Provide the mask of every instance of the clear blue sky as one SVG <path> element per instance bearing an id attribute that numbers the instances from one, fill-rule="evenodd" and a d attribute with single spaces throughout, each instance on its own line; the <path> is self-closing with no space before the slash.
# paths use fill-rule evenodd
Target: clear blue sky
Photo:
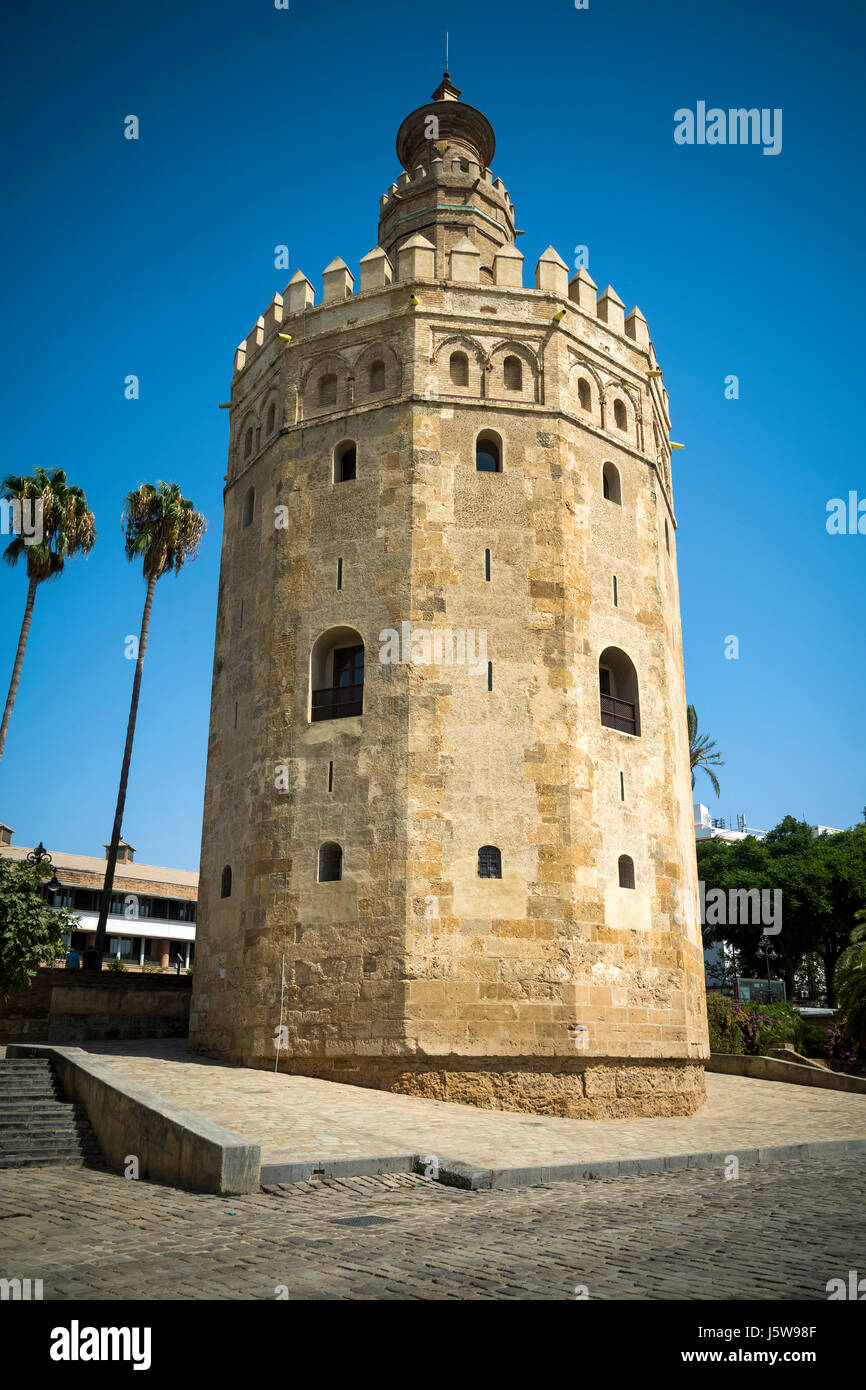
<path id="1" fill-rule="evenodd" d="M 5 130 L 1 376 L 5 394 L 3 472 L 62 466 L 86 490 L 100 529 L 96 549 L 40 593 L 0 778 L 0 814 L 22 842 L 97 854 L 110 832 L 134 667 L 123 656 L 125 635 L 138 632 L 144 583 L 123 557 L 119 521 L 124 493 L 143 480 L 176 479 L 211 523 L 198 561 L 157 586 L 124 828 L 143 862 L 198 865 L 228 419 L 216 406 L 228 396 L 234 346 L 299 266 L 320 290 L 322 269 L 338 254 L 353 268 L 375 242 L 379 196 L 399 173 L 393 142 L 401 118 L 428 99 L 444 68 L 440 31 L 451 30 L 451 76 L 497 131 L 495 165 L 516 203 L 528 278 L 549 242 L 571 263 L 576 245 L 587 244 L 593 278 L 645 312 L 672 398 L 673 437 L 688 445 L 674 460 L 687 693 L 726 756 L 717 815 L 746 810 L 751 825 L 770 826 L 788 812 L 839 827 L 860 820 L 865 799 L 866 536 L 828 536 L 826 502 L 866 488 L 861 424 L 864 312 L 863 266 L 864 17 L 854 3 L 750 0 L 703 6 L 691 0 L 594 0 L 581 12 L 568 0 L 471 0 L 429 8 L 391 0 L 368 6 L 293 0 L 287 12 L 264 0 L 134 4 L 96 3 L 10 11 L 0 100 Z M 674 110 L 707 106 L 783 108 L 783 152 L 674 144 Z M 0 699 L 4 700 L 25 596 L 24 571 L 0 570 Z M 142 382 L 139 401 L 124 400 L 123 379 L 134 372 Z M 125 115 L 140 116 L 141 140 L 123 139 Z M 274 246 L 290 246 L 290 271 L 274 269 Z M 739 376 L 740 400 L 724 399 L 726 375 Z M 728 634 L 740 637 L 740 660 L 723 658 Z"/>

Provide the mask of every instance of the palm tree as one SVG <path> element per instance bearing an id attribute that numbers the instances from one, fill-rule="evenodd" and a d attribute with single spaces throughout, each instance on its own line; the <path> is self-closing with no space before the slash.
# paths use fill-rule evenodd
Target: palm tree
<path id="1" fill-rule="evenodd" d="M 837 963 L 835 975 L 836 994 L 841 1011 L 847 1014 L 847 1033 L 862 1045 L 866 1045 L 866 908 L 855 914 L 856 925 L 851 934 L 851 943 L 842 954 Z"/>
<path id="2" fill-rule="evenodd" d="M 687 708 L 687 716 L 692 790 L 695 785 L 695 770 L 700 767 L 706 772 L 711 781 L 717 797 L 721 794 L 718 779 L 713 769 L 714 766 L 725 766 L 716 747 L 715 741 L 707 735 L 698 735 L 698 719 L 695 707 L 690 704 Z"/>
<path id="3" fill-rule="evenodd" d="M 38 585 L 62 574 L 66 560 L 77 554 L 89 552 L 96 540 L 94 516 L 88 508 L 84 490 L 68 484 L 65 470 L 58 469 L 49 474 L 41 467 L 37 467 L 33 475 L 8 475 L 2 483 L 2 499 L 21 508 L 22 524 L 17 535 L 6 546 L 3 558 L 13 568 L 22 556 L 26 559 L 28 586 L 26 603 L 10 685 L 0 731 L 0 759 L 3 752 L 21 673 Z M 41 506 L 41 517 L 31 536 L 24 535 L 23 514 L 26 507 L 32 507 L 35 519 Z"/>
<path id="4" fill-rule="evenodd" d="M 159 481 L 156 486 L 144 484 L 126 496 L 122 520 L 127 560 L 143 559 L 143 575 L 147 585 L 117 802 L 94 946 L 85 963 L 93 970 L 101 970 L 108 913 L 113 885 L 136 721 L 139 696 L 154 591 L 157 580 L 168 571 L 180 572 L 185 562 L 195 558 L 207 524 L 205 519 L 181 493 L 178 484 Z"/>

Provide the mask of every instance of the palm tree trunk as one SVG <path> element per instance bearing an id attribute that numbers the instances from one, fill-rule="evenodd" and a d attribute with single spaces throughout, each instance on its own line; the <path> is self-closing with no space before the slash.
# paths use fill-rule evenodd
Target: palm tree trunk
<path id="1" fill-rule="evenodd" d="M 38 580 L 30 578 L 24 616 L 22 623 L 13 671 L 0 731 L 0 759 L 2 759 L 7 733 L 16 696 L 28 638 Z"/>
<path id="2" fill-rule="evenodd" d="M 87 953 L 87 968 L 98 971 L 102 969 L 102 959 L 104 952 L 107 920 L 112 892 L 118 851 L 136 721 L 139 696 L 153 597 L 157 576 L 152 576 L 148 581 L 147 593 L 142 618 L 137 661 L 114 821 L 101 900 L 95 941 L 92 950 Z"/>

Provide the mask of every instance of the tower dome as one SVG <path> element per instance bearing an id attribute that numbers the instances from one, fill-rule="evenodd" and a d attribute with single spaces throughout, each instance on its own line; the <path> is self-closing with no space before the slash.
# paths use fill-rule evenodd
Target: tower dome
<path id="1" fill-rule="evenodd" d="M 448 255 L 455 245 L 468 238 L 480 253 L 481 279 L 492 280 L 495 253 L 515 242 L 514 207 L 502 181 L 493 177 L 490 167 L 496 145 L 492 126 L 482 112 L 460 100 L 461 94 L 446 71 L 430 102 L 412 111 L 401 123 L 396 140 L 396 153 L 404 171 L 382 200 L 378 243 L 393 259 L 398 249 L 412 237 L 421 234 L 435 247 L 435 278 L 445 278 L 448 272 Z"/>

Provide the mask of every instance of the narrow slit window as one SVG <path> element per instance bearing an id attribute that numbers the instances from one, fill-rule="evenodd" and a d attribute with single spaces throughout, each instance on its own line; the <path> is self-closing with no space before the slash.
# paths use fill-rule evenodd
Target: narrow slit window
<path id="1" fill-rule="evenodd" d="M 489 548 L 485 550 L 485 580 L 489 582 L 491 579 L 491 552 Z"/>
<path id="2" fill-rule="evenodd" d="M 339 558 L 337 564 L 337 578 L 336 587 L 338 591 L 342 589 L 343 569 L 343 562 L 342 558 Z"/>
<path id="3" fill-rule="evenodd" d="M 328 791 L 330 794 L 333 790 L 333 761 L 329 761 L 328 770 Z"/>
<path id="4" fill-rule="evenodd" d="M 487 662 L 487 687 L 488 691 L 492 691 L 493 687 L 493 667 L 492 662 Z"/>
<path id="5" fill-rule="evenodd" d="M 612 589 L 613 605 L 618 607 L 618 591 L 617 578 L 614 574 L 612 582 Z"/>
<path id="6" fill-rule="evenodd" d="M 620 791 L 621 801 L 625 802 L 624 781 L 624 775 L 622 771 L 620 771 Z"/>

